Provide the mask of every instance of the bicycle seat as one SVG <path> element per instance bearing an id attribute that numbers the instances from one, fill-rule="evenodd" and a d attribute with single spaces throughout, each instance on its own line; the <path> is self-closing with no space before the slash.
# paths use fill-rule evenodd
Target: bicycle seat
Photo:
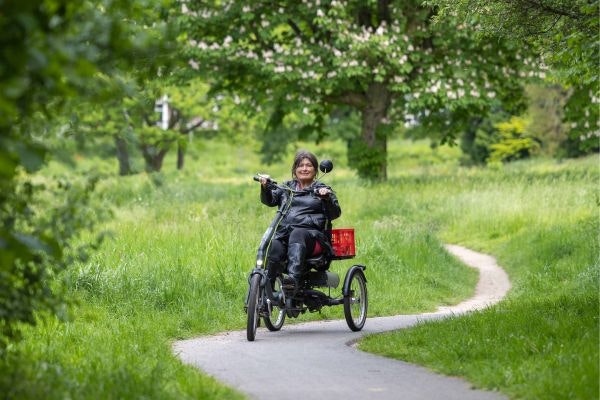
<path id="1" fill-rule="evenodd" d="M 323 271 L 328 269 L 331 261 L 331 258 L 327 256 L 319 242 L 316 242 L 315 247 L 312 255 L 305 260 L 306 265 L 318 271 Z"/>

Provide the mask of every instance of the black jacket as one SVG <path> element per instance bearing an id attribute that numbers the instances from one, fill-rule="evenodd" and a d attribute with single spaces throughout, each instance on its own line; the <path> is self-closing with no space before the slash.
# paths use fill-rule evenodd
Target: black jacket
<path id="1" fill-rule="evenodd" d="M 261 186 L 261 202 L 268 206 L 280 206 L 288 201 L 289 195 L 293 196 L 291 206 L 286 215 L 279 225 L 274 237 L 276 239 L 286 239 L 294 228 L 302 228 L 311 230 L 315 238 L 322 242 L 324 238 L 323 233 L 330 228 L 330 222 L 341 215 L 341 210 L 337 198 L 332 191 L 327 198 L 322 199 L 315 194 L 315 190 L 324 187 L 331 189 L 330 187 L 316 180 L 310 187 L 297 191 L 291 191 L 280 189 L 271 190 Z M 294 190 L 297 186 L 297 182 L 293 180 L 283 183 Z"/>

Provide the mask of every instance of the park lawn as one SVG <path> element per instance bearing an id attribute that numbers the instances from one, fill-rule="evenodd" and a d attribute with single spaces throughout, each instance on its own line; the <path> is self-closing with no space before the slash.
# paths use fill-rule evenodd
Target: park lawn
<path id="1" fill-rule="evenodd" d="M 117 177 L 109 171 L 117 166 L 84 154 L 77 156 L 78 168 L 99 170 L 104 176 L 98 185 L 98 208 L 112 210 L 113 217 L 97 227 L 98 232 L 107 230 L 111 235 L 86 262 L 74 266 L 57 277 L 56 285 L 62 282 L 72 300 L 66 321 L 50 318 L 41 319 L 37 326 L 24 331 L 24 340 L 12 347 L 8 359 L 1 364 L 0 385 L 7 398 L 30 399 L 61 399 L 134 398 L 183 399 L 187 398 L 236 399 L 243 396 L 178 360 L 172 351 L 173 340 L 246 327 L 243 303 L 247 288 L 247 277 L 254 264 L 256 248 L 275 211 L 260 204 L 258 187 L 251 177 L 257 172 L 268 172 L 278 180 L 288 179 L 292 153 L 279 165 L 263 166 L 251 149 L 215 141 L 189 151 L 184 171 L 175 171 L 173 159 L 167 159 L 162 173 Z M 439 304 L 453 304 L 471 295 L 477 278 L 475 273 L 447 254 L 435 233 L 436 226 L 413 219 L 414 204 L 402 204 L 401 189 L 393 185 L 366 185 L 358 181 L 345 164 L 345 146 L 340 143 L 324 143 L 316 151 L 320 157 L 332 157 L 336 165 L 334 173 L 324 179 L 335 188 L 342 204 L 343 215 L 336 223 L 337 227 L 356 228 L 358 258 L 354 261 L 366 264 L 369 284 L 378 289 L 370 291 L 370 316 L 435 310 Z M 298 321 L 343 318 L 342 307 L 334 307 L 315 314 L 303 315 Z M 74 173 L 61 164 L 51 164 L 46 173 L 56 175 Z M 353 260 L 337 262 L 332 268 L 343 274 Z M 82 241 L 92 240 L 96 233 L 83 236 Z"/>
<path id="2" fill-rule="evenodd" d="M 424 196 L 422 191 L 410 195 L 420 199 L 440 225 L 439 236 L 448 242 L 459 244 L 494 255 L 509 274 L 513 287 L 506 300 L 484 311 L 440 321 L 427 322 L 410 329 L 368 337 L 359 344 L 363 350 L 423 365 L 444 374 L 464 377 L 478 387 L 500 391 L 512 398 L 527 399 L 597 399 L 599 391 L 598 351 L 599 279 L 598 158 L 594 156 L 587 159 L 561 162 L 543 161 L 523 161 L 496 171 L 473 171 L 453 177 L 453 189 L 435 194 L 438 190 L 428 190 L 430 196 Z M 442 189 L 432 177 L 424 178 L 426 187 Z"/>
<path id="3" fill-rule="evenodd" d="M 258 243 L 274 212 L 260 204 L 252 174 L 266 171 L 279 180 L 288 178 L 292 154 L 279 164 L 265 167 L 250 148 L 210 140 L 198 148 L 190 148 L 184 171 L 174 171 L 174 160 L 167 157 L 163 173 L 117 177 L 108 173 L 99 184 L 97 201 L 113 211 L 114 217 L 97 228 L 110 231 L 111 236 L 88 261 L 72 267 L 57 279 L 63 283 L 73 301 L 66 323 L 49 317 L 25 332 L 24 340 L 12 348 L 7 367 L 11 374 L 0 374 L 0 384 L 9 398 L 32 399 L 94 398 L 237 399 L 243 396 L 179 361 L 172 352 L 173 340 L 245 327 L 243 302 Z M 368 184 L 358 181 L 346 164 L 344 144 L 326 142 L 318 146 L 306 145 L 322 157 L 332 157 L 337 167 L 325 180 L 335 188 L 344 213 L 335 226 L 356 228 L 358 262 L 366 264 L 370 298 L 369 316 L 432 311 L 440 305 L 455 304 L 472 295 L 477 275 L 445 252 L 443 242 L 459 243 L 497 255 L 501 264 L 507 267 L 515 285 L 512 295 L 518 303 L 517 287 L 527 294 L 544 279 L 543 270 L 529 269 L 527 260 L 516 259 L 513 265 L 502 257 L 501 249 L 510 254 L 507 239 L 524 232 L 529 220 L 539 227 L 552 226 L 561 215 L 567 227 L 578 221 L 591 220 L 590 229 L 597 229 L 588 198 L 598 176 L 590 160 L 559 164 L 548 161 L 495 170 L 459 168 L 457 148 L 441 147 L 434 150 L 424 143 L 390 142 L 390 180 L 385 184 Z M 591 267 L 587 274 L 564 267 L 559 274 L 567 286 L 581 286 L 586 293 L 597 283 L 597 268 Z M 80 168 L 107 171 L 116 166 L 83 154 L 78 161 Z M 325 310 L 320 314 L 303 315 L 299 320 L 344 318 L 340 307 Z M 543 207 L 518 205 L 536 197 L 548 202 L 548 212 L 540 212 Z M 564 357 L 581 358 L 580 348 L 567 347 Z M 354 261 L 348 259 L 331 267 L 341 273 Z M 476 341 L 480 332 L 470 318 L 460 320 L 473 324 L 471 337 Z M 48 173 L 70 173 L 59 165 L 51 165 Z M 589 327 L 586 319 L 572 323 L 573 329 Z M 478 208 L 489 202 L 494 203 L 493 213 Z M 597 322 L 589 335 L 597 341 Z M 533 375 L 538 367 L 534 364 L 526 370 Z M 530 246 L 542 245 L 540 241 L 523 242 Z M 520 275 L 525 277 L 520 285 L 514 280 Z M 509 327 L 518 321 L 504 320 Z M 491 347 L 492 355 L 502 350 Z M 488 225 L 488 215 L 495 223 Z M 530 340 L 525 332 L 522 341 Z"/>

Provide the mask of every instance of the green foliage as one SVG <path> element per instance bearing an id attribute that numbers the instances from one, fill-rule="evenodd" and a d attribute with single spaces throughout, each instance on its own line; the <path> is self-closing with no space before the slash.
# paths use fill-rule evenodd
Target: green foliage
<path id="1" fill-rule="evenodd" d="M 29 178 L 24 177 L 16 183 L 14 192 L 7 195 L 0 216 L 4 227 L 2 245 L 11 251 L 3 250 L 1 261 L 3 267 L 0 271 L 0 308 L 2 315 L 0 322 L 0 355 L 4 355 L 4 351 L 11 341 L 20 338 L 20 323 L 34 324 L 36 315 L 46 311 L 57 312 L 63 309 L 63 294 L 60 287 L 51 288 L 52 281 L 56 274 L 77 260 L 86 260 L 90 250 L 95 248 L 102 239 L 102 235 L 85 243 L 77 245 L 71 244 L 81 231 L 90 230 L 96 221 L 106 214 L 91 198 L 97 178 L 85 179 L 80 182 L 75 181 L 71 178 L 37 183 Z"/>
<path id="2" fill-rule="evenodd" d="M 57 312 L 63 301 L 58 290 L 51 288 L 49 279 L 79 256 L 86 255 L 82 248 L 80 253 L 71 243 L 82 230 L 89 229 L 95 218 L 90 199 L 96 177 L 91 176 L 80 184 L 73 177 L 50 179 L 40 183 L 30 175 L 44 166 L 56 142 L 48 143 L 46 135 L 52 116 L 61 112 L 69 99 L 93 97 L 100 100 L 110 97 L 113 86 L 101 84 L 106 77 L 133 66 L 139 74 L 156 72 L 156 65 L 148 59 L 161 60 L 160 50 L 165 48 L 153 33 L 165 31 L 165 25 L 159 22 L 150 27 L 131 23 L 138 18 L 143 21 L 155 11 L 149 12 L 144 1 L 84 1 L 45 0 L 39 1 L 3 2 L 0 24 L 3 33 L 0 39 L 0 194 L 0 248 L 1 252 L 0 317 L 0 351 L 3 355 L 10 342 L 16 338 L 23 323 L 33 324 L 37 313 Z"/>
<path id="3" fill-rule="evenodd" d="M 568 149 L 574 147 L 567 135 L 569 128 L 563 121 L 565 104 L 570 96 L 570 92 L 559 85 L 546 84 L 527 85 L 527 106 L 516 110 L 506 110 L 499 108 L 495 108 L 477 118 L 471 118 L 464 128 L 464 132 L 460 141 L 460 146 L 464 154 L 462 161 L 464 165 L 479 164 L 485 164 L 491 153 L 495 152 L 493 162 L 515 160 L 514 154 L 518 154 L 530 156 L 538 154 L 554 157 L 574 156 L 583 152 L 576 153 Z M 525 126 L 511 128 L 507 126 L 508 132 L 501 134 L 496 126 L 500 123 L 510 119 L 512 115 L 519 115 L 526 122 Z"/>
<path id="4" fill-rule="evenodd" d="M 119 95 L 109 102 L 103 103 L 104 107 L 98 108 L 93 102 L 74 105 L 73 114 L 71 118 L 72 130 L 77 138 L 85 137 L 86 147 L 90 150 L 109 139 L 120 140 L 127 157 L 131 156 L 133 164 L 138 149 L 144 158 L 146 171 L 160 171 L 165 154 L 177 147 L 179 154 L 178 165 L 182 168 L 184 154 L 188 143 L 199 137 L 201 140 L 219 135 L 235 143 L 244 140 L 252 134 L 258 119 L 256 116 L 248 116 L 238 109 L 239 97 L 213 93 L 207 83 L 197 78 L 181 81 L 178 71 L 174 71 L 168 80 L 160 78 L 146 79 L 141 85 L 130 77 L 121 79 L 127 86 L 115 89 Z M 161 112 L 157 100 L 167 97 L 169 119 L 167 129 L 162 128 Z M 128 168 L 126 174 L 134 172 Z M 109 156 L 115 155 L 113 150 Z"/>
<path id="5" fill-rule="evenodd" d="M 377 130 L 377 135 L 375 141 L 375 145 L 369 145 L 362 137 L 348 140 L 348 161 L 349 165 L 356 169 L 360 178 L 372 181 L 385 180 L 387 171 L 387 155 L 385 143 L 388 133 L 391 128 L 390 126 L 381 125 Z"/>
<path id="6" fill-rule="evenodd" d="M 498 129 L 499 141 L 490 145 L 490 155 L 488 159 L 488 163 L 506 162 L 529 157 L 530 155 L 539 151 L 539 143 L 529 136 L 525 129 L 528 122 L 520 117 L 510 117 L 512 118 L 508 121 L 498 123 L 494 126 Z"/>
<path id="7" fill-rule="evenodd" d="M 463 165 L 477 165 L 484 164 L 488 158 L 490 153 L 490 146 L 496 141 L 496 132 L 491 118 L 497 118 L 499 114 L 495 114 L 487 118 L 473 119 L 470 125 L 468 126 L 460 140 L 460 146 L 463 153 L 461 160 Z"/>
<path id="8" fill-rule="evenodd" d="M 598 149 L 599 124 L 598 115 L 600 92 L 598 73 L 600 42 L 598 31 L 600 16 L 600 2 L 596 0 L 551 0 L 540 2 L 533 2 L 526 0 L 494 0 L 490 1 L 454 0 L 432 0 L 428 2 L 440 7 L 442 16 L 446 16 L 452 21 L 457 18 L 480 32 L 482 37 L 501 35 L 506 40 L 529 46 L 536 51 L 540 60 L 551 68 L 544 75 L 555 82 L 559 82 L 573 92 L 564 118 L 568 123 L 573 125 L 567 150 L 573 155 L 584 154 Z"/>
<path id="9" fill-rule="evenodd" d="M 528 124 L 526 128 L 531 134 L 535 138 L 540 141 L 542 154 L 554 157 L 560 157 L 565 155 L 564 147 L 567 139 L 568 127 L 563 121 L 564 117 L 564 108 L 570 93 L 559 85 L 546 85 L 531 85 L 527 87 L 527 93 L 529 101 L 529 105 L 527 113 Z"/>
<path id="10" fill-rule="evenodd" d="M 587 88 L 583 88 L 575 87 L 565 106 L 565 119 L 571 126 L 566 143 L 566 153 L 570 156 L 578 156 L 593 153 L 597 153 L 600 149 L 600 108 L 598 105 L 600 97 L 600 93 L 594 91 L 594 86 Z"/>

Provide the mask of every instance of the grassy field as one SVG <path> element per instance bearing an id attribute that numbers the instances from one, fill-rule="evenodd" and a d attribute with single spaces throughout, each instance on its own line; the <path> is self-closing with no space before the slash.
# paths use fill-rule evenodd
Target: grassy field
<path id="1" fill-rule="evenodd" d="M 390 142 L 390 181 L 379 185 L 362 184 L 346 166 L 344 145 L 334 142 L 311 147 L 320 158 L 331 157 L 336 165 L 334 172 L 324 180 L 335 188 L 344 213 L 335 226 L 356 228 L 358 261 L 368 266 L 370 316 L 433 311 L 439 305 L 456 303 L 472 294 L 478 276 L 444 252 L 442 242 L 460 243 L 495 255 L 508 270 L 514 286 L 509 299 L 491 310 L 465 318 L 424 325 L 400 334 L 370 337 L 362 347 L 372 351 L 418 362 L 444 372 L 464 376 L 481 387 L 496 388 L 516 398 L 550 398 L 567 393 L 567 397 L 594 398 L 598 392 L 598 169 L 597 158 L 559 163 L 551 161 L 526 162 L 496 170 L 459 168 L 457 149 L 442 147 L 432 151 L 426 143 Z M 252 149 L 213 141 L 190 152 L 184 171 L 175 171 L 169 158 L 161 174 L 124 177 L 109 176 L 100 183 L 97 199 L 114 212 L 114 218 L 98 229 L 110 229 L 112 236 L 87 263 L 75 266 L 62 276 L 76 302 L 70 310 L 71 319 L 65 323 L 50 319 L 26 331 L 25 340 L 13 349 L 10 373 L 0 378 L 8 398 L 76 398 L 231 399 L 243 397 L 178 361 L 171 352 L 172 340 L 244 327 L 243 301 L 258 242 L 274 213 L 259 202 L 257 185 L 250 179 L 255 172 L 268 172 L 279 181 L 288 177 L 292 154 L 276 166 L 263 166 Z M 83 156 L 78 158 L 79 169 L 116 170 L 116 166 Z M 340 306 L 299 319 L 343 318 Z M 332 268 L 343 273 L 352 260 L 337 263 Z M 51 173 L 67 172 L 59 165 L 50 165 Z M 444 348 L 444 357 L 430 357 Z"/>
<path id="2" fill-rule="evenodd" d="M 500 263 L 509 273 L 513 287 L 506 300 L 488 310 L 465 317 L 426 323 L 412 329 L 369 337 L 360 344 L 361 349 L 427 366 L 445 374 L 465 377 L 476 386 L 501 391 L 513 398 L 528 399 L 597 399 L 599 395 L 598 317 L 599 253 L 598 242 L 599 226 L 598 157 L 560 163 L 529 161 L 509 166 L 500 171 L 465 170 L 446 177 L 443 192 L 439 180 L 443 177 L 415 175 L 413 179 L 420 181 L 421 190 L 410 193 L 424 208 L 433 211 L 428 219 L 441 221 L 438 236 L 447 242 L 460 244 L 495 255 Z"/>

